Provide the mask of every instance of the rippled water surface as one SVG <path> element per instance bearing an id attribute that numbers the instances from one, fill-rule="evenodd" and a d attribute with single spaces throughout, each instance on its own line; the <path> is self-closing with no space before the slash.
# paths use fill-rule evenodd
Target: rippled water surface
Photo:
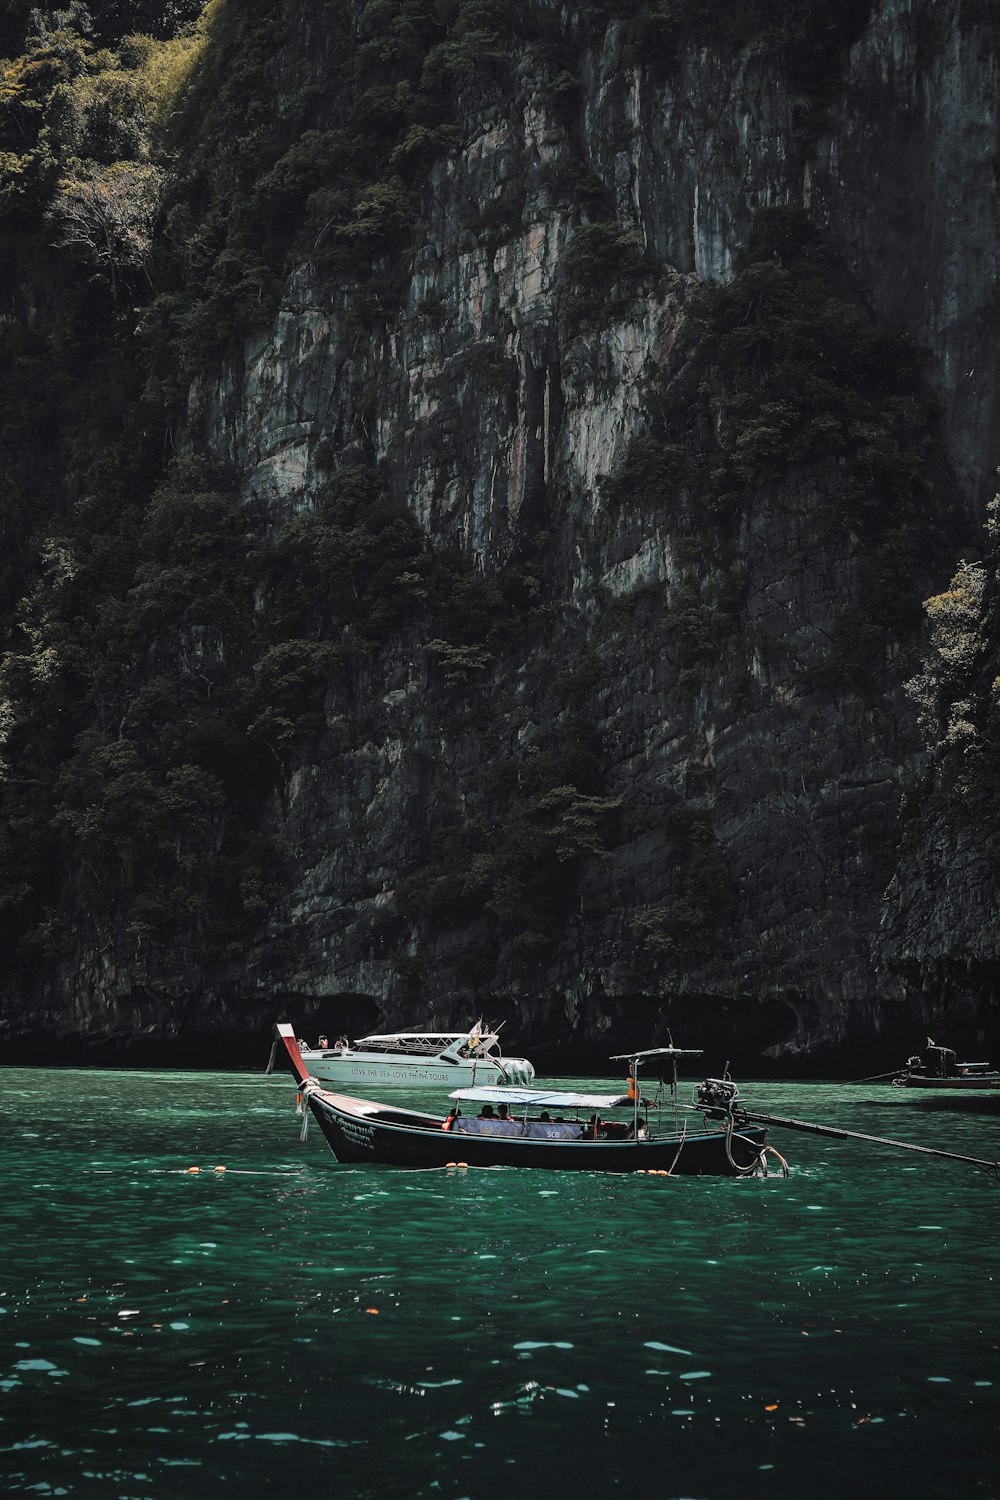
<path id="1" fill-rule="evenodd" d="M 249 1074 L 0 1070 L 4 1197 L 0 1269 L 0 1494 L 111 1497 L 293 1496 L 321 1484 L 325 1495 L 484 1500 L 643 1494 L 659 1500 L 1000 1495 L 1000 1184 L 973 1169 L 891 1150 L 774 1133 L 792 1176 L 742 1181 L 499 1170 L 418 1172 L 338 1166 L 315 1126 L 300 1144 L 291 1083 Z M 1000 1159 L 1000 1099 L 924 1099 L 881 1085 L 765 1084 L 743 1086 L 757 1108 Z"/>

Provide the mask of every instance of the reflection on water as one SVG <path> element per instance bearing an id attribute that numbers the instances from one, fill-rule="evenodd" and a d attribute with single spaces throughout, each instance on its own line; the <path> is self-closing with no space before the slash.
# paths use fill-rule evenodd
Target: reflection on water
<path id="1" fill-rule="evenodd" d="M 782 1134 L 793 1176 L 754 1181 L 455 1170 L 412 1173 L 337 1165 L 316 1130 L 300 1144 L 291 1085 L 278 1077 L 0 1069 L 6 1197 L 0 1275 L 0 1492 L 8 1494 L 198 1500 L 221 1491 L 249 1497 L 291 1494 L 316 1482 L 350 1495 L 521 1500 L 546 1492 L 586 1497 L 643 1488 L 656 1497 L 827 1497 L 909 1489 L 921 1496 L 1000 1495 L 996 1446 L 1000 1416 L 1000 1299 L 997 1294 L 1000 1185 L 970 1169 L 886 1149 Z M 1000 1159 L 1000 1120 L 995 1113 L 939 1108 L 885 1087 L 768 1083 L 743 1088 L 759 1109 Z M 417 1092 L 399 1102 L 437 1102 Z"/>
<path id="2" fill-rule="evenodd" d="M 1000 1091 L 980 1093 L 976 1091 L 950 1094 L 944 1093 L 928 1097 L 921 1096 L 914 1100 L 914 1106 L 918 1112 L 994 1116 L 1000 1122 Z"/>

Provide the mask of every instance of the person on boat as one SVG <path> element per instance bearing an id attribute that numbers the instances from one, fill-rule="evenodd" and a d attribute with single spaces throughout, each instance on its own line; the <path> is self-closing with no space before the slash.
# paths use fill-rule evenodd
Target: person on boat
<path id="1" fill-rule="evenodd" d="M 455 1105 L 451 1109 L 448 1115 L 444 1121 L 441 1128 L 445 1131 L 449 1131 L 453 1129 L 455 1121 L 461 1114 L 460 1106 Z"/>
<path id="2" fill-rule="evenodd" d="M 497 1115 L 498 1119 L 506 1121 L 509 1117 L 508 1105 L 502 1101 L 498 1106 L 497 1111 Z"/>
<path id="3" fill-rule="evenodd" d="M 494 1119 L 494 1114 L 493 1107 L 488 1102 L 482 1106 L 478 1119 Z"/>
<path id="4" fill-rule="evenodd" d="M 320 1050 L 324 1050 L 328 1048 L 328 1038 L 324 1035 L 319 1035 L 317 1046 Z"/>
<path id="5" fill-rule="evenodd" d="M 542 1111 L 539 1117 L 539 1123 L 550 1123 L 550 1116 L 548 1111 Z"/>

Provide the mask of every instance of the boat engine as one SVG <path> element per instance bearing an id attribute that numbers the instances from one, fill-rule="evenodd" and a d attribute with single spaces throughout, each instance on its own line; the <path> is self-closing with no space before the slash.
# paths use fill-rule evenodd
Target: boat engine
<path id="1" fill-rule="evenodd" d="M 708 1078 L 694 1089 L 694 1102 L 697 1107 L 709 1110 L 717 1110 L 727 1114 L 732 1113 L 740 1098 L 738 1085 L 730 1079 Z"/>

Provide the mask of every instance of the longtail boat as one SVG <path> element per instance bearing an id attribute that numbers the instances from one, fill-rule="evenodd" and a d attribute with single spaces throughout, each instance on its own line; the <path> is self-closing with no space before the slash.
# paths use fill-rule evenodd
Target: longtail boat
<path id="1" fill-rule="evenodd" d="M 955 1050 L 936 1044 L 929 1038 L 923 1053 L 910 1056 L 904 1069 L 898 1072 L 892 1081 L 895 1087 L 946 1090 L 1000 1090 L 1000 1073 L 986 1062 L 976 1061 L 960 1061 Z"/>
<path id="2" fill-rule="evenodd" d="M 649 1172 L 672 1175 L 743 1176 L 766 1170 L 767 1130 L 753 1125 L 736 1129 L 731 1115 L 720 1125 L 678 1123 L 676 1104 L 676 1058 L 698 1054 L 671 1046 L 617 1056 L 630 1065 L 628 1091 L 614 1094 L 553 1090 L 531 1086 L 470 1087 L 452 1092 L 453 1109 L 445 1116 L 330 1092 L 310 1075 L 291 1026 L 279 1023 L 275 1040 L 299 1086 L 300 1104 L 317 1122 L 338 1161 L 349 1163 L 381 1163 L 410 1168 L 477 1167 L 513 1167 L 614 1172 Z M 671 1123 L 662 1132 L 642 1098 L 637 1079 L 639 1066 L 650 1057 L 668 1059 L 673 1069 Z M 478 1117 L 462 1113 L 461 1104 L 482 1106 Z"/>

